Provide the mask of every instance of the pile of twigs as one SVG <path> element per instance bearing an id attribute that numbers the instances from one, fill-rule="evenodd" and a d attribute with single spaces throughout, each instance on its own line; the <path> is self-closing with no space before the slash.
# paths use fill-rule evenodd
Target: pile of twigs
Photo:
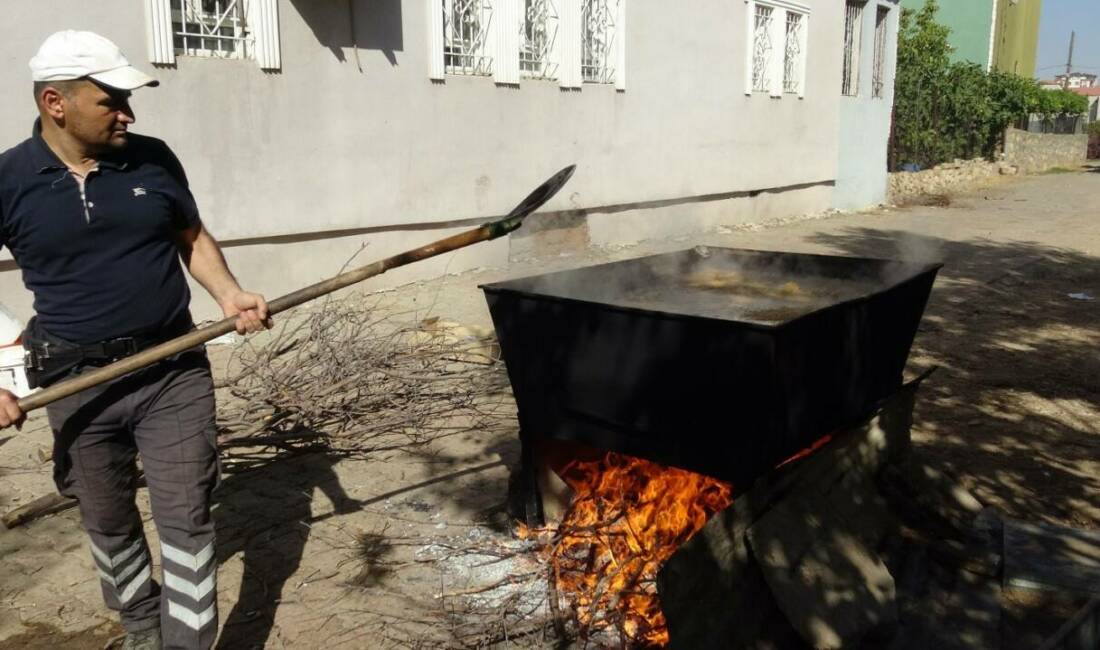
<path id="1" fill-rule="evenodd" d="M 262 451 L 284 452 L 325 450 L 338 453 L 359 454 L 413 449 L 445 436 L 497 427 L 515 412 L 508 398 L 508 384 L 491 335 L 434 319 L 418 320 L 413 312 L 401 313 L 380 305 L 380 297 L 369 304 L 360 296 L 324 302 L 316 309 L 289 317 L 262 345 L 246 343 L 236 349 L 230 363 L 229 378 L 218 384 L 228 395 L 219 394 L 219 446 L 234 458 Z"/>
<path id="2" fill-rule="evenodd" d="M 418 572 L 423 583 L 439 580 L 440 591 L 431 595 L 432 601 L 396 617 L 391 614 L 381 619 L 387 629 L 378 633 L 402 648 L 548 648 L 569 639 L 557 625 L 550 607 L 546 569 L 539 559 L 536 542 L 494 536 L 486 530 L 475 527 L 465 534 L 434 537 L 387 535 L 386 531 L 361 536 L 356 541 L 357 557 L 349 560 L 359 563 L 360 572 L 350 584 L 368 591 L 384 582 L 389 574 L 406 571 Z M 406 552 L 412 548 L 419 549 L 410 555 Z"/>
<path id="3" fill-rule="evenodd" d="M 246 342 L 234 349 L 225 379 L 218 383 L 218 443 L 229 468 L 243 469 L 271 461 L 274 456 L 320 450 L 357 457 L 398 452 L 418 453 L 431 443 L 447 436 L 515 428 L 515 406 L 493 334 L 395 309 L 384 296 L 331 299 L 311 311 L 294 313 L 259 343 Z M 350 584 L 366 589 L 374 588 L 390 572 L 428 570 L 449 577 L 464 586 L 435 593 L 437 605 L 419 615 L 379 614 L 372 634 L 396 647 L 440 647 L 478 648 L 504 643 L 514 647 L 543 647 L 558 636 L 547 602 L 547 575 L 533 542 L 492 537 L 406 538 L 383 531 L 358 538 L 360 573 Z M 395 548 L 423 549 L 410 557 Z"/>

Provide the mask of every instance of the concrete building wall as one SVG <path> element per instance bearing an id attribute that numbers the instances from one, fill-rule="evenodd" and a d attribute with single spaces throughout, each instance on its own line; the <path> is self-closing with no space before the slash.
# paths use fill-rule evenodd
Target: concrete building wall
<path id="1" fill-rule="evenodd" d="M 870 1 L 864 6 L 860 52 L 858 93 L 854 96 L 842 96 L 840 100 L 837 183 L 832 205 L 838 209 L 848 210 L 857 209 L 885 202 L 887 195 L 887 152 L 892 113 L 896 60 L 897 34 L 900 11 L 898 3 L 893 1 L 876 2 Z M 872 88 L 877 12 L 879 7 L 888 10 L 882 97 L 874 97 Z"/>
<path id="2" fill-rule="evenodd" d="M 951 60 L 977 63 L 985 68 L 1013 73 L 1029 78 L 1034 76 L 1042 0 L 938 0 L 937 22 L 952 29 L 948 41 L 953 49 Z M 904 8 L 916 11 L 924 5 L 927 0 L 900 0 Z"/>
<path id="3" fill-rule="evenodd" d="M 280 0 L 282 70 L 265 73 L 252 61 L 179 57 L 176 65 L 155 70 L 162 86 L 135 92 L 136 131 L 165 139 L 183 160 L 208 228 L 224 242 L 230 263 L 244 285 L 274 296 L 333 273 L 366 242 L 361 262 L 433 240 L 460 226 L 503 214 L 545 177 L 568 163 L 579 165 L 572 183 L 545 208 L 599 221 L 588 241 L 623 243 L 649 233 L 687 232 L 718 223 L 744 221 L 763 211 L 788 214 L 826 208 L 837 172 L 838 98 L 843 3 L 812 0 L 808 39 L 810 62 L 804 98 L 745 95 L 746 4 L 724 0 L 698 0 L 690 4 L 633 1 L 629 4 L 626 35 L 627 89 L 586 84 L 581 91 L 561 91 L 556 82 L 524 80 L 518 87 L 497 85 L 489 78 L 447 77 L 443 84 L 429 81 L 428 2 L 421 0 L 356 0 L 355 31 L 363 72 L 356 65 L 346 4 L 311 0 Z M 11 3 L 0 53 L 0 84 L 15 91 L 0 98 L 0 146 L 11 146 L 28 135 L 34 115 L 26 62 L 49 33 L 62 28 L 92 29 L 116 41 L 133 62 L 147 70 L 144 15 L 139 0 L 52 0 L 47 3 Z M 381 279 L 378 286 L 506 262 L 509 246 L 502 242 L 476 248 Z M 0 254 L 0 296 L 22 316 L 30 315 L 30 300 L 6 251 Z M 199 317 L 214 315 L 211 301 L 200 297 L 195 306 Z"/>
<path id="4" fill-rule="evenodd" d="M 990 61 L 991 33 L 994 15 L 994 0 L 937 0 L 938 5 L 937 22 L 950 28 L 951 32 L 948 41 L 953 50 L 950 60 L 973 62 L 985 67 L 989 67 Z M 915 12 L 925 5 L 926 0 L 901 0 L 902 7 Z"/>
<path id="5" fill-rule="evenodd" d="M 1028 78 L 1034 78 L 1042 0 L 998 0 L 993 53 L 994 68 L 1001 71 L 1013 73 Z"/>

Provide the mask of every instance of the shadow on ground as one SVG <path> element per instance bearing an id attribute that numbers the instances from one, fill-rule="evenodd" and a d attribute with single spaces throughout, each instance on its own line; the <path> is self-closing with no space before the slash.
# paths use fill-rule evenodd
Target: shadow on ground
<path id="1" fill-rule="evenodd" d="M 815 234 L 810 241 L 844 255 L 945 262 L 910 355 L 908 374 L 914 377 L 936 365 L 941 369 L 923 383 L 916 402 L 913 459 L 954 476 L 980 500 L 1010 518 L 1096 529 L 1100 514 L 1100 380 L 1100 258 L 1029 242 L 953 241 L 892 230 L 853 228 Z M 880 486 L 890 505 L 891 532 L 868 548 L 871 563 L 881 560 L 889 570 L 891 597 L 865 595 L 866 572 L 853 580 L 841 561 L 804 574 L 805 534 L 772 537 L 767 550 L 803 584 L 811 585 L 819 600 L 802 602 L 806 611 L 823 613 L 812 623 L 820 629 L 842 621 L 865 620 L 874 622 L 860 642 L 846 647 L 916 650 L 926 648 L 1023 650 L 1040 646 L 1083 601 L 1082 593 L 1030 592 L 1025 595 L 1002 589 L 1004 551 L 998 525 L 982 526 L 971 511 L 963 511 L 954 523 L 927 516 L 932 510 L 910 507 Z M 710 635 L 728 619 L 732 630 L 772 635 L 770 648 L 806 647 L 786 623 L 794 621 L 760 605 L 776 588 L 758 573 L 759 590 L 751 591 L 754 560 L 747 560 L 734 506 L 711 521 L 717 525 L 684 546 L 691 556 L 675 555 L 663 583 L 676 607 L 667 609 L 673 639 L 697 628 Z M 809 509 L 788 516 L 783 531 L 815 531 L 827 510 Z M 1068 541 L 1040 559 L 1074 556 Z M 759 647 L 758 637 L 724 647 Z M 944 543 L 956 544 L 961 554 L 948 558 Z M 852 491 L 848 502 L 857 502 L 868 493 Z M 873 514 L 873 499 L 856 510 Z M 734 600 L 739 593 L 752 593 L 745 601 Z M 768 576 L 786 575 L 770 566 Z M 870 526 L 852 528 L 866 534 Z M 822 483 L 822 494 L 834 488 Z M 986 510 L 991 522 L 1000 518 Z M 1020 552 L 1015 558 L 1038 556 Z M 896 619 L 881 612 L 896 611 Z"/>
<path id="2" fill-rule="evenodd" d="M 853 229 L 815 236 L 814 240 L 847 255 L 936 259 L 945 261 L 916 339 L 909 363 L 914 374 L 938 364 L 942 370 L 926 384 L 914 439 L 918 449 L 961 476 L 976 493 L 1014 517 L 1074 525 L 1095 525 L 1100 487 L 1094 464 L 1100 451 L 1100 353 L 1100 258 L 1032 243 L 955 242 L 896 231 Z"/>
<path id="3" fill-rule="evenodd" d="M 811 240 L 842 254 L 944 261 L 941 273 L 910 356 L 910 372 L 915 375 L 935 365 L 941 368 L 922 388 L 914 431 L 914 446 L 924 462 L 955 474 L 979 499 L 1013 518 L 1095 528 L 1100 502 L 1100 353 L 1100 258 L 1030 242 L 952 241 L 891 230 L 860 228 L 819 234 Z M 222 556 L 244 550 L 244 578 L 236 606 L 227 613 L 221 648 L 261 646 L 271 633 L 274 613 L 289 577 L 298 569 L 309 533 L 313 489 L 321 489 L 342 513 L 390 499 L 414 509 L 447 504 L 479 521 L 495 521 L 503 531 L 505 491 L 484 473 L 503 464 L 513 467 L 518 463 L 518 440 L 513 436 L 487 436 L 471 432 L 471 455 L 452 455 L 424 450 L 418 460 L 433 467 L 432 478 L 398 487 L 359 503 L 348 498 L 331 468 L 335 457 L 316 453 L 269 464 L 227 479 L 218 513 Z M 949 643 L 935 647 L 976 648 L 996 637 L 1004 648 L 1036 647 L 1070 609 L 1052 615 L 1050 598 L 1006 599 L 994 577 L 931 569 L 919 548 L 904 548 L 896 579 L 902 589 L 917 585 L 902 603 L 902 630 L 922 630 L 922 640 Z M 385 533 L 364 538 L 360 553 L 380 560 L 393 552 Z M 367 587 L 385 583 L 384 562 L 376 562 L 380 571 L 360 576 Z M 916 648 L 924 645 L 894 641 L 864 647 Z"/>
<path id="4" fill-rule="evenodd" d="M 264 647 L 274 625 L 275 612 L 283 596 L 287 581 L 299 568 L 314 518 L 312 512 L 313 490 L 320 490 L 335 507 L 330 516 L 356 511 L 359 504 L 347 496 L 331 466 L 339 459 L 323 453 L 315 453 L 299 457 L 286 459 L 228 476 L 219 490 L 215 514 L 220 562 L 242 551 L 244 574 L 231 611 L 223 613 L 225 624 L 218 642 L 218 648 L 235 649 Z"/>
<path id="5" fill-rule="evenodd" d="M 350 498 L 332 466 L 345 456 L 320 449 L 261 462 L 240 464 L 245 468 L 227 476 L 217 493 L 216 519 L 220 563 L 241 552 L 243 570 L 239 592 L 231 597 L 233 609 L 222 613 L 225 622 L 217 647 L 226 649 L 261 648 L 272 638 L 276 613 L 284 602 L 294 602 L 294 586 L 287 581 L 299 571 L 308 540 L 316 524 L 331 518 L 367 510 L 393 509 L 393 515 L 426 516 L 446 508 L 464 513 L 469 520 L 503 532 L 508 528 L 505 510 L 507 492 L 501 481 L 488 478 L 485 474 L 506 464 L 505 459 L 517 454 L 506 445 L 486 445 L 474 455 L 457 456 L 415 448 L 402 453 L 434 468 L 430 479 L 405 482 L 361 500 Z M 378 531 L 360 534 L 354 539 L 341 540 L 348 545 L 343 551 L 352 561 L 339 563 L 335 577 L 349 587 L 363 588 L 388 587 L 395 543 L 407 544 L 409 539 L 388 532 L 384 525 Z M 318 490 L 332 505 L 331 509 L 314 498 Z M 386 463 L 380 457 L 370 462 Z"/>
<path id="6" fill-rule="evenodd" d="M 1100 258 L 1030 242 L 952 241 L 895 231 L 860 228 L 818 235 L 813 240 L 842 254 L 943 260 L 944 264 L 910 357 L 910 371 L 916 374 L 936 364 L 942 369 L 925 384 L 919 401 L 914 432 L 914 448 L 929 464 L 952 471 L 980 500 L 1012 518 L 1094 528 L 1100 516 L 1100 353 Z M 920 614 L 930 626 L 948 630 L 957 647 L 969 647 L 966 629 L 997 628 L 1005 648 L 1036 648 L 1081 601 L 1079 596 L 1046 592 L 999 594 L 1001 622 L 985 620 L 998 609 L 985 606 L 970 612 L 965 605 L 941 617 Z M 960 624 L 958 628 L 944 627 L 945 620 Z M 957 587 L 975 592 L 974 587 L 956 583 Z M 927 605 L 935 610 L 935 597 Z"/>

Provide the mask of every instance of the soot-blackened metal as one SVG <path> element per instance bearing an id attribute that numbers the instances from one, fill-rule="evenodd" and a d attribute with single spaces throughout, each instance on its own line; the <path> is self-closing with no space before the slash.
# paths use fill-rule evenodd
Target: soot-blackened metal
<path id="1" fill-rule="evenodd" d="M 711 248 L 659 255 L 483 286 L 518 406 L 523 444 L 524 480 L 530 518 L 539 520 L 532 437 L 573 441 L 711 475 L 742 487 L 829 432 L 861 420 L 900 386 L 907 356 L 940 265 L 871 259 Z M 715 310 L 713 301 L 695 314 L 684 300 L 685 274 L 713 266 L 738 269 L 750 281 L 852 287 L 833 296 L 815 296 L 813 304 L 798 303 L 788 316 L 753 316 L 752 300 L 727 314 Z M 639 290 L 650 291 L 644 303 L 622 299 L 624 294 Z"/>

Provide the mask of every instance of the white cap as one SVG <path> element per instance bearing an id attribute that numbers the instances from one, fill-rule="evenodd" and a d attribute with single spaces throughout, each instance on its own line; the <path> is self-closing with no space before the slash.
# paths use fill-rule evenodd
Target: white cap
<path id="1" fill-rule="evenodd" d="M 54 33 L 45 40 L 36 54 L 29 62 L 33 81 L 57 81 L 78 79 L 88 77 L 107 86 L 124 90 L 132 90 L 144 86 L 155 86 L 159 84 L 157 80 L 133 67 L 114 43 L 100 35 L 87 31 L 64 30 Z"/>

